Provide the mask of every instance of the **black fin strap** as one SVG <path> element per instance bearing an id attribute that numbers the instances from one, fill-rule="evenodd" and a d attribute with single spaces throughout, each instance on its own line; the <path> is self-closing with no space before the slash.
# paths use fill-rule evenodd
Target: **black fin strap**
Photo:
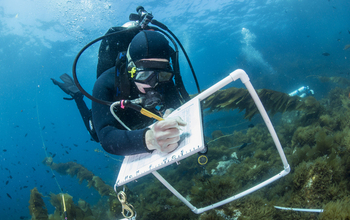
<path id="1" fill-rule="evenodd" d="M 63 97 L 64 100 L 74 100 L 74 98 L 69 98 Z"/>

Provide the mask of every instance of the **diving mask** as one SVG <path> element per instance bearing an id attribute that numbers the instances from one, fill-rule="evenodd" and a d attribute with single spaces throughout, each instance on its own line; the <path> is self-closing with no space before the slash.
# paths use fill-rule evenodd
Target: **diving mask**
<path id="1" fill-rule="evenodd" d="M 171 68 L 171 66 L 168 60 L 164 59 L 141 59 L 143 60 L 135 61 L 133 69 L 134 70 L 128 71 L 132 73 L 132 77 L 137 84 L 146 84 L 150 86 L 147 88 L 153 88 L 155 87 L 159 84 L 157 83 L 168 82 L 173 78 L 174 74 Z"/>
<path id="2" fill-rule="evenodd" d="M 145 84 L 150 85 L 151 88 L 154 88 L 158 83 L 167 82 L 171 80 L 173 76 L 173 72 L 161 70 L 140 70 L 142 71 L 137 71 L 134 80 L 135 82 Z"/>

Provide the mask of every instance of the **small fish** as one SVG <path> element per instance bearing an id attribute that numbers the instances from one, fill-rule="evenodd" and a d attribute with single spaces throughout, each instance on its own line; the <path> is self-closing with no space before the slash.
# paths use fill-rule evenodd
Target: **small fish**
<path id="1" fill-rule="evenodd" d="M 322 53 L 323 56 L 329 56 L 331 55 L 327 52 Z"/>
<path id="2" fill-rule="evenodd" d="M 53 174 L 51 178 L 55 178 L 55 174 L 54 176 Z"/>
<path id="3" fill-rule="evenodd" d="M 348 30 L 349 35 L 350 34 L 350 30 Z"/>
<path id="4" fill-rule="evenodd" d="M 55 123 L 51 122 L 52 125 L 55 125 L 53 124 Z"/>
<path id="5" fill-rule="evenodd" d="M 48 173 L 51 171 L 47 170 L 45 171 Z"/>
<path id="6" fill-rule="evenodd" d="M 247 143 L 243 143 L 239 148 L 239 150 L 240 150 L 247 146 L 248 144 Z"/>
<path id="7" fill-rule="evenodd" d="M 8 185 L 9 181 L 8 179 L 6 182 L 6 185 Z"/>
<path id="8" fill-rule="evenodd" d="M 248 128 L 253 128 L 254 126 L 254 124 L 250 124 L 249 123 Z"/>
<path id="9" fill-rule="evenodd" d="M 45 128 L 45 126 L 43 126 L 42 130 L 46 129 Z"/>
<path id="10" fill-rule="evenodd" d="M 20 218 L 21 220 L 27 218 L 26 216 L 20 216 Z"/>
<path id="11" fill-rule="evenodd" d="M 28 133 L 26 133 L 24 137 L 27 137 Z"/>
<path id="12" fill-rule="evenodd" d="M 333 6 L 332 6 L 335 10 L 337 8 Z"/>
<path id="13" fill-rule="evenodd" d="M 338 42 L 342 41 L 340 40 L 342 39 L 337 39 Z"/>
<path id="14" fill-rule="evenodd" d="M 13 128 L 18 128 L 20 126 L 18 125 L 17 125 Z"/>
<path id="15" fill-rule="evenodd" d="M 242 145 L 234 146 L 235 147 L 231 147 L 228 149 L 233 149 L 237 148 L 241 149 L 248 145 L 249 144 L 251 143 L 243 143 Z"/>
<path id="16" fill-rule="evenodd" d="M 32 166 L 33 171 L 35 171 L 37 170 L 33 167 Z"/>
<path id="17" fill-rule="evenodd" d="M 346 44 L 343 50 L 346 50 L 350 48 L 350 44 L 347 45 Z"/>
<path id="18" fill-rule="evenodd" d="M 70 153 L 68 151 L 64 151 L 68 154 Z"/>
<path id="19" fill-rule="evenodd" d="M 12 197 L 7 193 L 6 193 L 9 198 L 12 199 Z"/>
<path id="20" fill-rule="evenodd" d="M 53 159 L 56 155 L 55 152 L 52 156 Z"/>
<path id="21" fill-rule="evenodd" d="M 78 147 L 78 145 L 76 144 L 72 144 L 76 147 Z"/>
<path id="22" fill-rule="evenodd" d="M 3 152 L 7 152 L 7 150 L 5 149 L 3 149 Z"/>
<path id="23" fill-rule="evenodd" d="M 343 32 L 341 31 L 338 33 L 341 34 Z"/>
<path id="24" fill-rule="evenodd" d="M 12 176 L 10 174 L 9 178 L 12 179 Z"/>
<path id="25" fill-rule="evenodd" d="M 28 188 L 28 186 L 23 186 L 23 188 Z"/>

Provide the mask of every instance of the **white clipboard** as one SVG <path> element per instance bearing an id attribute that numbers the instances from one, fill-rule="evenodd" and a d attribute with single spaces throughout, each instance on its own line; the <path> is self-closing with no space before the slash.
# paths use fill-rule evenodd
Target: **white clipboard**
<path id="1" fill-rule="evenodd" d="M 174 117 L 179 116 L 188 124 L 180 129 L 182 129 L 178 148 L 172 152 L 168 153 L 163 153 L 156 151 L 152 153 L 146 153 L 128 156 L 125 156 L 116 181 L 116 187 L 123 185 L 131 181 L 135 180 L 152 172 L 167 166 L 205 149 L 204 143 L 202 123 L 202 118 L 200 106 L 200 102 L 198 98 L 194 98 L 171 113 L 168 117 Z"/>

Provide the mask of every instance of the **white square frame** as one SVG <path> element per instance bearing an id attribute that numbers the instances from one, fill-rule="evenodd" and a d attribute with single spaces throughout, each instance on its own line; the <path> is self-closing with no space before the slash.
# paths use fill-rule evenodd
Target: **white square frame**
<path id="1" fill-rule="evenodd" d="M 166 187 L 178 198 L 194 212 L 194 213 L 199 214 L 204 212 L 218 207 L 233 201 L 237 199 L 245 196 L 275 181 L 286 175 L 290 172 L 290 168 L 283 150 L 277 135 L 268 115 L 260 100 L 245 71 L 241 69 L 237 69 L 231 73 L 225 78 L 214 85 L 208 89 L 193 98 L 195 99 L 199 99 L 199 102 L 203 100 L 228 84 L 240 78 L 242 82 L 246 87 L 254 101 L 269 131 L 277 149 L 282 161 L 284 168 L 281 172 L 257 185 L 242 192 L 226 199 L 205 207 L 199 209 L 194 206 L 174 188 L 156 171 L 153 171 L 152 174 Z"/>

